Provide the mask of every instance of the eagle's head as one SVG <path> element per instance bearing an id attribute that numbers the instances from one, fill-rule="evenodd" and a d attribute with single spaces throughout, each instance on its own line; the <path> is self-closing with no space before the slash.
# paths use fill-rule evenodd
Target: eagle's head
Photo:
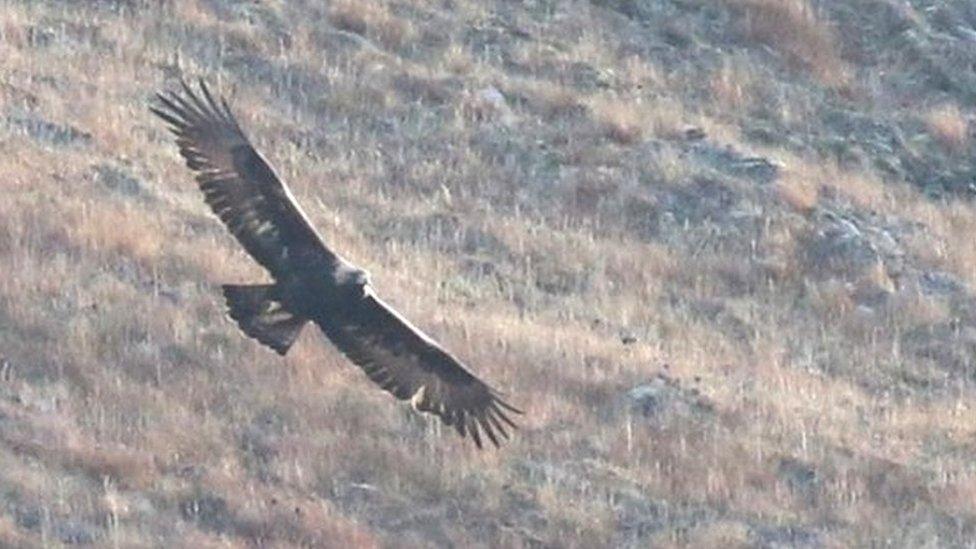
<path id="1" fill-rule="evenodd" d="M 340 286 L 353 287 L 361 289 L 370 283 L 370 276 L 368 271 L 344 264 L 336 268 L 333 274 L 335 282 Z"/>
<path id="2" fill-rule="evenodd" d="M 370 274 L 368 271 L 361 269 L 357 269 L 353 275 L 353 284 L 363 287 L 370 283 Z"/>

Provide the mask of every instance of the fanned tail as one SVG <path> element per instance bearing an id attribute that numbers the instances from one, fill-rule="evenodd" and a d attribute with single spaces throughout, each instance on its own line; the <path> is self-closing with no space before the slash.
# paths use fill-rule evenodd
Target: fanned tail
<path id="1" fill-rule="evenodd" d="M 272 283 L 262 285 L 222 285 L 223 293 L 227 303 L 230 317 L 235 320 L 243 332 L 271 348 L 280 355 L 285 355 L 300 333 L 307 320 L 288 311 L 277 298 L 275 294 L 276 287 Z"/>

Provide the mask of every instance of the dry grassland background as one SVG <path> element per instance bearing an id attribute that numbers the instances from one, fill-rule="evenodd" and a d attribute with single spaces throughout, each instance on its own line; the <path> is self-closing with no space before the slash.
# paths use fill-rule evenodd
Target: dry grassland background
<path id="1" fill-rule="evenodd" d="M 1 1 L 0 22 L 0 545 L 144 547 L 602 547 L 716 547 L 969 546 L 976 540 L 976 401 L 976 4 L 968 0 L 348 0 L 157 0 Z M 165 129 L 146 109 L 154 92 L 202 76 L 225 94 L 256 145 L 276 166 L 331 244 L 371 272 L 378 291 L 528 411 L 513 443 L 482 453 L 382 394 L 311 329 L 284 360 L 243 336 L 224 316 L 219 283 L 258 281 L 265 276 L 207 210 Z"/>

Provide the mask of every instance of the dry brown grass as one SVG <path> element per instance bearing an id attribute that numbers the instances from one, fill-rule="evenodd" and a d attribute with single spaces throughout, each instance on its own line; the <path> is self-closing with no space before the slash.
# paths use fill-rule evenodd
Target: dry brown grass
<path id="1" fill-rule="evenodd" d="M 594 119 L 603 135 L 620 145 L 635 145 L 648 136 L 663 137 L 674 137 L 678 135 L 685 116 L 679 104 L 665 101 L 647 105 L 638 99 L 610 97 L 597 97 L 590 104 Z"/>
<path id="2" fill-rule="evenodd" d="M 778 198 L 795 210 L 802 213 L 810 213 L 817 204 L 820 191 L 816 182 L 811 180 L 807 175 L 789 168 L 786 173 L 776 182 L 775 191 Z"/>
<path id="3" fill-rule="evenodd" d="M 838 42 L 836 33 L 807 0 L 725 0 L 741 10 L 744 33 L 751 39 L 769 45 L 781 53 L 791 63 L 809 72 L 823 84 L 836 88 L 846 86 L 850 80 L 849 67 L 839 54 L 837 47 Z"/>
<path id="4" fill-rule="evenodd" d="M 339 29 L 375 39 L 386 48 L 395 50 L 403 47 L 414 38 L 414 31 L 409 21 L 393 16 L 389 11 L 384 3 L 371 1 L 343 0 L 331 5 L 329 12 L 329 21 Z"/>
<path id="5" fill-rule="evenodd" d="M 795 74 L 807 70 L 822 86 L 844 87 L 854 78 L 828 15 L 804 1 L 731 0 L 711 6 L 728 18 L 702 18 L 695 2 L 678 2 L 667 43 L 655 42 L 659 25 L 638 20 L 651 3 L 455 3 L 335 2 L 326 7 L 287 2 L 233 5 L 190 0 L 173 3 L 7 3 L 0 12 L 0 265 L 0 545 L 190 546 L 194 547 L 303 546 L 785 546 L 966 545 L 974 536 L 972 330 L 968 293 L 942 295 L 920 284 L 919 274 L 940 274 L 969 288 L 976 283 L 976 209 L 964 197 L 930 201 L 908 181 L 820 150 L 820 137 L 835 131 L 816 117 L 819 110 L 876 116 L 871 106 L 836 103 Z M 244 338 L 223 316 L 217 284 L 267 279 L 205 208 L 164 129 L 145 109 L 146 101 L 180 74 L 216 81 L 258 146 L 286 178 L 329 243 L 372 272 L 379 291 L 528 411 L 514 440 L 500 451 L 477 452 L 446 430 L 392 402 L 310 328 L 284 360 Z M 811 265 L 810 244 L 823 236 L 827 213 L 882 227 L 900 247 L 900 257 Z M 960 98 L 921 116 L 931 136 L 959 163 L 970 144 Z M 665 398 L 646 411 L 630 407 L 627 392 L 661 374 L 670 380 Z M 754 175 L 751 155 L 785 165 L 767 179 Z M 899 110 L 892 117 L 919 126 L 919 114 Z M 707 28 L 713 20 L 740 21 L 734 29 Z M 791 66 L 769 63 L 770 47 Z"/>
<path id="6" fill-rule="evenodd" d="M 714 99 L 718 104 L 721 112 L 737 112 L 746 110 L 752 106 L 755 99 L 754 77 L 740 59 L 731 58 L 724 61 L 721 67 L 715 70 L 710 77 L 708 82 L 710 91 Z"/>
<path id="7" fill-rule="evenodd" d="M 929 110 L 924 117 L 924 121 L 929 134 L 947 151 L 954 154 L 964 153 L 968 148 L 971 141 L 969 121 L 957 104 L 943 104 Z"/>
<path id="8" fill-rule="evenodd" d="M 600 102 L 593 110 L 602 130 L 607 137 L 622 145 L 630 145 L 639 142 L 648 131 L 647 122 L 641 108 L 629 102 L 618 100 Z"/>

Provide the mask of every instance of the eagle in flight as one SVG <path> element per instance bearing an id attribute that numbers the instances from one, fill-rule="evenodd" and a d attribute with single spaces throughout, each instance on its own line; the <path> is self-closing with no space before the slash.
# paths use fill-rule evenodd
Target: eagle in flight
<path id="1" fill-rule="evenodd" d="M 347 261 L 325 243 L 282 180 L 251 145 L 223 98 L 218 102 L 201 79 L 198 93 L 182 81 L 182 93 L 159 93 L 150 110 L 168 123 L 187 166 L 192 170 L 209 206 L 246 250 L 273 277 L 273 284 L 222 285 L 230 316 L 244 333 L 284 356 L 308 321 L 317 324 L 330 341 L 375 383 L 400 400 L 409 400 L 416 410 L 434 414 L 463 437 L 469 434 L 480 449 L 483 435 L 497 447 L 501 438 L 508 438 L 507 428 L 516 428 L 508 414 L 523 413 L 501 399 L 499 393 L 481 380 L 434 340 L 412 324 L 376 295 L 366 272 Z"/>

